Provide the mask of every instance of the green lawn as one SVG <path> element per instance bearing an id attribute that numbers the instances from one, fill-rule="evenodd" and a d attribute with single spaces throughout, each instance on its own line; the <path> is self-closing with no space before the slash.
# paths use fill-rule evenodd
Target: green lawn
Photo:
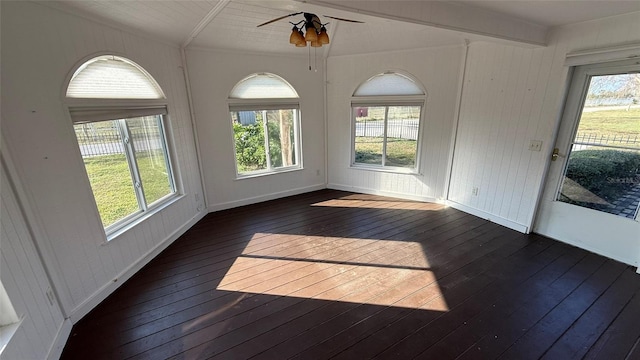
<path id="1" fill-rule="evenodd" d="M 629 110 L 611 110 L 587 112 L 583 113 L 580 122 L 578 133 L 592 133 L 600 135 L 635 135 L 640 134 L 640 108 L 634 108 Z"/>
<path id="2" fill-rule="evenodd" d="M 387 158 L 385 164 L 387 166 L 405 167 L 410 168 L 415 167 L 416 155 L 416 148 L 417 142 L 414 140 L 399 139 L 387 138 Z M 374 164 L 381 165 L 382 153 L 382 138 L 378 137 L 357 137 L 355 149 L 355 162 L 363 164 Z"/>
<path id="3" fill-rule="evenodd" d="M 102 221 L 105 227 L 128 215 L 138 211 L 138 205 L 128 165 L 123 155 L 105 155 L 85 158 L 84 161 Z M 150 156 L 150 154 L 138 153 L 138 165 L 148 205 L 170 193 L 169 180 L 164 163 L 164 159 L 160 156 Z"/>

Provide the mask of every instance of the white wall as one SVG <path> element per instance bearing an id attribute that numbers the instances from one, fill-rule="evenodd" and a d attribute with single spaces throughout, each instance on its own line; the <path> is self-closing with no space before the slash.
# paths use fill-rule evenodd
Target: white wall
<path id="1" fill-rule="evenodd" d="M 453 46 L 418 50 L 348 56 L 330 57 L 328 61 L 328 157 L 329 187 L 368 193 L 382 194 L 431 201 L 443 198 L 446 187 L 447 166 L 455 115 L 460 73 L 464 51 L 464 46 Z M 400 70 L 408 72 L 421 82 L 427 92 L 424 121 L 422 129 L 422 147 L 420 157 L 419 174 L 404 174 L 366 170 L 350 167 L 351 141 L 351 97 L 355 89 L 373 75 L 389 70 Z"/>
<path id="2" fill-rule="evenodd" d="M 462 102 L 449 199 L 457 206 L 492 220 L 523 231 L 529 230 L 532 224 L 538 198 L 554 140 L 553 136 L 559 120 L 569 67 L 563 66 L 567 53 L 581 49 L 603 47 L 640 41 L 640 12 L 571 25 L 553 30 L 548 47 L 536 49 L 529 49 L 490 43 L 471 43 Z M 543 140 L 543 152 L 533 152 L 528 150 L 529 140 Z M 472 195 L 472 187 L 480 188 L 477 196 Z"/>
<path id="3" fill-rule="evenodd" d="M 43 252 L 45 264 L 60 295 L 62 310 L 75 321 L 81 317 L 103 299 L 156 252 L 171 241 L 199 217 L 196 194 L 201 194 L 197 163 L 179 50 L 175 48 L 30 2 L 2 2 L 1 22 L 2 28 L 2 133 L 16 169 L 12 176 L 24 191 L 24 202 L 32 211 L 33 216 L 27 220 L 41 235 L 36 240 Z M 63 104 L 65 79 L 80 61 L 98 53 L 113 52 L 129 58 L 141 65 L 156 79 L 166 94 L 169 102 L 169 130 L 178 178 L 185 196 L 107 244 L 69 116 Z M 43 335 L 28 339 L 33 343 L 50 340 Z"/>
<path id="4" fill-rule="evenodd" d="M 50 349 L 59 335 L 66 338 L 71 328 L 70 324 L 64 322 L 64 317 L 57 301 L 50 303 L 47 299 L 46 292 L 52 288 L 39 257 L 29 228 L 24 218 L 23 213 L 15 193 L 8 178 L 3 160 L 0 164 L 0 206 L 0 280 L 4 286 L 15 310 L 22 322 L 8 345 L 2 353 L 2 359 L 45 359 L 50 352 L 60 354 L 63 344 L 57 344 L 58 348 Z"/>
<path id="5" fill-rule="evenodd" d="M 242 205 L 325 187 L 324 168 L 324 115 L 323 70 L 319 62 L 317 72 L 308 70 L 307 57 L 276 56 L 232 53 L 208 50 L 192 49 L 187 52 L 187 61 L 190 77 L 205 183 L 210 211 Z M 258 72 L 268 72 L 281 76 L 294 87 L 300 98 L 301 126 L 303 166 L 302 170 L 236 180 L 232 127 L 227 100 L 230 92 L 237 82 L 249 75 Z M 305 56 L 307 50 L 301 49 Z"/>

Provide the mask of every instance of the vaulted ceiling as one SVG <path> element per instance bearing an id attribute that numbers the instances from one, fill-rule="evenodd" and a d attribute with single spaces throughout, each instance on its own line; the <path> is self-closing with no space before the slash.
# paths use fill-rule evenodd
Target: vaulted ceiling
<path id="1" fill-rule="evenodd" d="M 160 1 L 98 0 L 94 1 L 42 1 L 43 4 L 181 46 L 210 48 L 252 52 L 306 55 L 309 50 L 292 46 L 288 42 L 291 26 L 288 21 L 300 21 L 303 15 L 282 20 L 259 28 L 255 26 L 274 18 L 300 11 L 346 18 L 363 21 L 362 25 L 328 19 L 328 30 L 332 43 L 317 50 L 324 56 L 333 56 L 427 47 L 462 43 L 464 39 L 477 40 L 492 38 L 519 42 L 526 45 L 543 45 L 548 30 L 553 27 L 636 11 L 640 11 L 640 1 L 538 1 L 531 0 L 503 1 L 469 0 L 465 1 L 417 1 L 395 0 L 378 1 L 284 0 L 182 0 Z"/>

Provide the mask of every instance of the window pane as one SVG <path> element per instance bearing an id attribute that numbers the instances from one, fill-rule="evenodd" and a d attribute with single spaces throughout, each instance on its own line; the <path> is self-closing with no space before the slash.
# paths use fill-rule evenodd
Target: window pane
<path id="1" fill-rule="evenodd" d="M 74 126 L 80 149 L 103 225 L 106 227 L 127 216 L 139 210 L 131 175 L 117 121 L 104 121 L 77 125 Z"/>
<path id="2" fill-rule="evenodd" d="M 130 60 L 114 56 L 109 55 L 97 57 L 89 61 L 79 68 L 73 76 L 67 90 L 66 96 L 70 98 L 102 98 L 125 99 L 157 99 L 164 98 L 162 92 L 151 76 L 144 71 Z"/>
<path id="3" fill-rule="evenodd" d="M 233 125 L 236 157 L 237 170 L 239 174 L 267 169 L 263 116 L 267 113 L 264 111 L 240 111 L 231 113 Z"/>
<path id="4" fill-rule="evenodd" d="M 373 107 L 358 107 L 354 108 L 355 124 L 355 163 L 366 164 L 382 165 L 383 146 L 384 138 L 384 127 L 385 107 L 381 106 Z"/>
<path id="5" fill-rule="evenodd" d="M 408 77 L 397 73 L 383 73 L 373 77 L 362 84 L 357 88 L 353 95 L 356 96 L 372 96 L 395 95 L 424 95 L 424 91 L 412 80 Z"/>
<path id="6" fill-rule="evenodd" d="M 272 74 L 255 74 L 242 80 L 233 88 L 229 97 L 237 99 L 284 98 L 297 98 L 298 96 L 294 89 L 283 79 Z"/>
<path id="7" fill-rule="evenodd" d="M 634 218 L 640 199 L 640 175 L 638 171 L 640 167 L 640 151 L 610 149 L 602 147 L 591 147 L 587 149 L 580 149 L 581 145 L 575 145 L 570 155 L 566 173 L 558 198 L 561 201 L 630 218 Z"/>
<path id="8" fill-rule="evenodd" d="M 420 106 L 391 106 L 388 111 L 387 132 L 387 141 L 385 166 L 390 166 L 412 168 L 416 166 L 417 143 L 420 114 Z"/>
<path id="9" fill-rule="evenodd" d="M 567 165 L 566 173 L 557 200 L 629 218 L 634 218 L 640 201 L 640 107 L 637 103 L 640 98 L 640 74 L 624 74 L 592 76 Z"/>
<path id="10" fill-rule="evenodd" d="M 294 109 L 284 109 L 282 110 L 273 110 L 267 111 L 269 152 L 270 163 L 272 168 L 286 167 L 296 165 L 296 160 L 294 148 L 295 141 L 294 134 Z"/>
<path id="11" fill-rule="evenodd" d="M 170 175 L 169 164 L 165 147 L 161 121 L 162 121 L 161 115 L 133 118 L 126 120 L 129 132 L 135 152 L 135 155 L 146 203 L 148 205 L 174 192 Z"/>

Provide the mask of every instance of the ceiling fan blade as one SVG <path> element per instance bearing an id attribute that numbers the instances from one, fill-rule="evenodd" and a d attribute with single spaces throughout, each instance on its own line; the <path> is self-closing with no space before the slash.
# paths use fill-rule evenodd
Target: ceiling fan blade
<path id="1" fill-rule="evenodd" d="M 349 22 L 356 23 L 365 23 L 362 21 L 360 21 L 348 19 L 336 17 L 326 15 L 322 15 L 325 17 L 330 18 L 337 20 Z"/>
<path id="2" fill-rule="evenodd" d="M 304 13 L 302 12 L 296 12 L 298 13 L 294 13 L 282 16 L 271 20 L 261 24 L 257 25 L 257 27 L 260 27 L 277 21 L 285 18 L 298 15 Z"/>

